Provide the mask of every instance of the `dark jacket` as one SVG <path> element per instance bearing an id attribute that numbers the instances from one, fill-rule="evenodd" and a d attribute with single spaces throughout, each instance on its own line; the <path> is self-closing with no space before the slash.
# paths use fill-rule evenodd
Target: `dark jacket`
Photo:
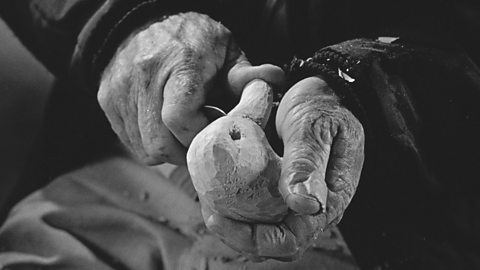
<path id="1" fill-rule="evenodd" d="M 92 160 L 92 153 L 112 151 L 114 136 L 94 99 L 100 74 L 122 40 L 136 29 L 165 15 L 182 11 L 196 11 L 208 14 L 228 27 L 253 63 L 271 62 L 282 65 L 297 57 L 286 69 L 290 72 L 292 83 L 305 76 L 322 75 L 363 124 L 367 135 L 365 165 L 357 192 L 340 225 L 346 239 L 360 265 L 366 269 L 474 269 L 480 267 L 480 201 L 477 190 L 480 143 L 480 71 L 480 7 L 473 1 L 353 1 L 303 0 L 281 1 L 259 0 L 196 0 L 129 0 L 96 1 L 82 0 L 18 0 L 0 2 L 0 14 L 34 55 L 60 80 L 61 90 L 56 94 L 62 102 L 52 102 L 52 116 L 63 112 L 64 118 L 53 117 L 52 126 L 68 131 L 53 134 L 52 144 L 67 146 L 74 141 L 79 145 L 69 148 L 70 153 L 78 153 L 77 159 L 65 161 L 65 152 L 58 151 L 48 163 L 54 165 L 49 177 L 64 171 Z M 85 152 L 85 144 L 94 150 Z"/>

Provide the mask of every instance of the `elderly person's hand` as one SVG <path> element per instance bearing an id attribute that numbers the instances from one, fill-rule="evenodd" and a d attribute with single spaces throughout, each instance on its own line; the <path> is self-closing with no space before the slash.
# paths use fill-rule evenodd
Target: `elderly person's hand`
<path id="1" fill-rule="evenodd" d="M 124 145 L 141 160 L 149 164 L 158 164 L 164 162 L 184 164 L 186 151 L 194 136 L 210 122 L 203 108 L 206 104 L 221 107 L 238 99 L 245 84 L 254 79 L 262 79 L 274 85 L 282 84 L 284 74 L 280 68 L 272 65 L 251 66 L 244 54 L 235 43 L 229 30 L 220 23 L 213 20 L 206 15 L 190 12 L 170 16 L 163 21 L 154 23 L 128 38 L 118 50 L 103 73 L 98 94 L 98 100 L 114 130 Z"/>
<path id="2" fill-rule="evenodd" d="M 296 258 L 306 250 L 321 231 L 328 226 L 338 223 L 351 200 L 358 184 L 364 160 L 364 132 L 361 124 L 349 110 L 341 106 L 338 99 L 326 83 L 320 77 L 310 77 L 299 82 L 286 93 L 281 102 L 276 117 L 277 131 L 284 143 L 284 152 L 281 176 L 279 182 L 279 189 L 290 210 L 287 216 L 279 224 L 253 224 L 230 219 L 212 211 L 206 204 L 202 204 L 202 211 L 207 227 L 221 237 L 226 244 L 254 259 L 274 258 L 280 260 L 291 260 Z"/>

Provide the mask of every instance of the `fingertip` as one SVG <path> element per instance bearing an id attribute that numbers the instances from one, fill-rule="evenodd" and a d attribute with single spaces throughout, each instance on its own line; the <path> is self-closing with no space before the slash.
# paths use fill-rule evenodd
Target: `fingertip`
<path id="1" fill-rule="evenodd" d="M 308 215 L 318 214 L 325 211 L 328 193 L 328 189 L 325 180 L 324 165 L 323 158 L 314 156 L 318 153 L 312 149 L 312 151 L 305 151 L 303 147 L 299 150 L 284 152 L 284 162 L 282 165 L 282 171 L 279 186 L 279 190 L 289 208 L 299 214 Z"/>
<path id="2" fill-rule="evenodd" d="M 234 94 L 238 96 L 242 93 L 243 89 L 248 82 L 252 80 L 250 71 L 252 67 L 249 61 L 244 57 L 228 70 L 227 79 L 230 89 Z"/>
<path id="3" fill-rule="evenodd" d="M 239 63 L 232 67 L 228 74 L 228 81 L 232 91 L 239 96 L 247 84 L 251 81 L 255 79 L 259 79 L 264 81 L 276 87 L 284 87 L 286 79 L 284 71 L 280 67 L 270 64 L 264 64 L 257 66 L 252 66 L 248 61 Z"/>
<path id="4" fill-rule="evenodd" d="M 219 226 L 217 226 L 218 222 L 215 214 L 211 214 L 213 215 L 208 216 L 205 221 L 205 224 L 208 229 L 218 234 L 223 237 L 222 231 L 221 231 Z"/>
<path id="5" fill-rule="evenodd" d="M 328 192 L 325 181 L 319 175 L 318 170 L 315 170 L 309 174 L 298 172 L 292 174 L 288 174 L 281 179 L 279 188 L 288 207 L 296 213 L 304 215 L 312 215 L 321 213 L 325 211 Z"/>
<path id="6" fill-rule="evenodd" d="M 205 226 L 212 232 L 221 237 L 219 238 L 225 239 L 229 237 L 229 235 L 227 235 L 225 230 L 230 226 L 226 224 L 225 219 L 220 216 L 217 214 L 212 213 L 212 214 L 205 218 Z"/>
<path id="7" fill-rule="evenodd" d="M 319 202 L 320 201 L 311 195 L 307 195 L 295 193 L 290 193 L 285 197 L 285 201 L 289 208 L 297 213 L 304 215 L 312 215 L 323 211 L 323 205 Z"/>
<path id="8" fill-rule="evenodd" d="M 257 67 L 257 68 L 262 79 L 271 84 L 278 87 L 278 86 L 282 86 L 285 84 L 286 80 L 285 71 L 284 73 L 283 69 L 275 65 L 269 64 L 263 64 Z"/>
<path id="9" fill-rule="evenodd" d="M 256 250 L 255 246 L 253 233 L 254 231 L 251 224 L 245 223 L 240 222 L 223 217 L 217 214 L 213 214 L 209 217 L 208 217 L 205 223 L 207 228 L 217 235 L 229 246 L 238 251 L 254 255 L 256 254 Z"/>

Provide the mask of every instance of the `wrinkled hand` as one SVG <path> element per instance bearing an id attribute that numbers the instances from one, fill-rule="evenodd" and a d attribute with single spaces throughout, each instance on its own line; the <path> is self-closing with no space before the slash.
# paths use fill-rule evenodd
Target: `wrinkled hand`
<path id="1" fill-rule="evenodd" d="M 204 104 L 223 106 L 215 103 L 215 99 L 224 102 L 226 98 L 235 99 L 239 97 L 245 84 L 254 79 L 262 79 L 274 85 L 282 84 L 284 73 L 279 67 L 271 65 L 251 66 L 244 54 L 236 45 L 229 30 L 219 23 L 202 14 L 190 12 L 170 16 L 165 20 L 151 25 L 127 39 L 116 53 L 103 73 L 98 94 L 98 100 L 114 130 L 124 145 L 141 160 L 149 164 L 158 164 L 164 162 L 184 164 L 186 151 L 193 137 L 210 122 L 203 108 Z"/>
<path id="2" fill-rule="evenodd" d="M 358 184 L 364 159 L 364 134 L 362 126 L 352 113 L 340 105 L 338 99 L 324 81 L 317 77 L 310 77 L 299 82 L 288 91 L 281 101 L 276 117 L 277 131 L 284 143 L 284 153 L 281 176 L 279 182 L 279 190 L 290 209 L 289 213 L 280 224 L 251 224 L 237 221 L 220 216 L 209 209 L 202 202 L 202 212 L 208 228 L 219 235 L 226 244 L 254 259 L 274 258 L 280 260 L 290 260 L 298 258 L 311 244 L 321 231 L 328 226 L 338 223 L 351 200 Z"/>

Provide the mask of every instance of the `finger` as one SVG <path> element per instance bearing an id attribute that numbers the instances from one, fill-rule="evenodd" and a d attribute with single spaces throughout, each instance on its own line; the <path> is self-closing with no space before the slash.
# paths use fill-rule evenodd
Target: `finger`
<path id="1" fill-rule="evenodd" d="M 188 147 L 196 134 L 208 124 L 209 120 L 202 109 L 204 105 L 218 105 L 216 104 L 206 104 L 206 96 L 215 84 L 215 77 L 222 68 L 226 59 L 228 43 L 231 38 L 231 33 L 219 23 L 213 21 L 207 16 L 202 16 L 191 18 L 191 14 L 185 14 L 186 19 L 179 25 L 177 36 L 183 46 L 180 50 L 172 52 L 169 57 L 170 74 L 165 84 L 163 96 L 164 100 L 162 115 L 162 120 L 183 146 Z"/>
<path id="2" fill-rule="evenodd" d="M 230 38 L 227 49 L 225 65 L 224 65 L 223 69 L 227 71 L 227 81 L 229 89 L 235 96 L 239 97 L 247 84 L 256 78 L 264 81 L 277 88 L 284 86 L 286 80 L 284 72 L 280 67 L 270 64 L 265 64 L 257 66 L 252 66 L 245 54 L 237 45 L 233 38 Z"/>
<path id="3" fill-rule="evenodd" d="M 256 257 L 279 258 L 292 258 L 298 253 L 298 249 L 295 237 L 291 231 L 283 224 L 278 225 L 266 224 L 256 224 L 244 223 L 223 217 L 217 214 L 213 214 L 209 218 L 206 223 L 207 228 L 219 235 L 226 244 L 232 248 L 242 253 Z"/>
<path id="4" fill-rule="evenodd" d="M 310 131 L 306 126 L 297 126 L 298 131 L 285 142 L 284 154 L 281 177 L 280 176 L 279 188 L 281 193 L 290 209 L 302 214 L 313 214 L 324 211 L 326 206 L 327 193 L 327 189 L 325 181 L 325 171 L 330 149 L 329 145 L 314 144 L 310 145 L 304 141 L 315 141 Z"/>
<path id="5" fill-rule="evenodd" d="M 201 197 L 198 199 L 200 200 L 202 215 L 205 222 L 206 227 L 211 231 L 216 234 L 230 247 L 236 250 L 241 253 L 252 255 L 256 253 L 255 250 L 255 246 L 253 240 L 253 228 L 251 224 L 238 222 L 231 219 L 225 218 L 215 213 Z"/>
<path id="6" fill-rule="evenodd" d="M 284 143 L 284 152 L 281 176 L 279 182 L 279 189 L 288 206 L 297 213 L 306 214 L 313 214 L 325 211 L 328 191 L 325 181 L 325 174 L 333 141 L 331 116 L 327 110 L 322 109 L 323 104 L 327 104 L 336 101 L 323 98 L 321 94 L 327 86 L 320 78 L 309 78 L 299 82 L 290 89 L 283 98 L 277 113 L 277 130 Z"/>
<path id="7" fill-rule="evenodd" d="M 224 217 L 216 213 L 200 198 L 202 214 L 207 228 L 211 231 L 216 234 L 230 247 L 256 261 L 262 258 L 279 258 L 289 260 L 297 255 L 299 249 L 294 235 L 285 224 L 255 224 L 238 221 Z M 299 229 L 298 225 L 295 229 Z"/>
<path id="8" fill-rule="evenodd" d="M 162 120 L 175 136 L 184 146 L 188 146 L 195 135 L 209 123 L 209 119 L 205 115 L 201 109 L 206 102 L 206 97 L 207 93 L 210 89 L 205 88 L 210 86 L 217 71 L 218 65 L 208 61 L 202 64 L 185 59 L 186 63 L 172 74 L 166 84 L 164 94 L 164 105 L 162 113 Z M 253 67 L 249 62 L 241 51 L 228 73 L 228 90 L 235 95 L 240 95 L 245 86 L 250 82 L 256 79 L 261 79 L 274 85 L 282 85 L 284 81 L 284 73 L 281 68 L 269 64 Z M 201 71 L 199 70 L 209 70 L 210 72 Z"/>
<path id="9" fill-rule="evenodd" d="M 274 258 L 278 260 L 289 261 L 296 259 L 304 253 L 311 245 L 325 226 L 326 222 L 325 214 L 314 216 L 299 216 L 293 213 L 287 216 L 283 223 L 279 224 L 255 224 L 245 223 L 226 218 L 212 212 L 209 213 L 206 222 L 207 228 L 221 237 L 222 240 L 230 247 L 244 254 L 254 258 Z M 207 211 L 203 210 L 204 216 Z"/>
<path id="10" fill-rule="evenodd" d="M 163 100 L 159 81 L 154 79 L 147 82 L 143 80 L 136 80 L 129 82 L 109 77 L 102 80 L 98 94 L 98 100 L 107 117 L 111 123 L 112 127 L 117 134 L 124 145 L 141 160 L 146 163 L 152 165 L 167 162 L 178 164 L 185 164 L 185 149 L 175 138 L 165 126 L 161 120 L 160 113 Z M 135 78 L 143 78 L 143 74 L 145 67 L 141 68 L 135 66 L 122 72 L 131 74 Z M 155 73 L 155 69 L 150 72 Z"/>
<path id="11" fill-rule="evenodd" d="M 228 84 L 232 92 L 237 96 L 241 95 L 242 91 L 248 83 L 256 79 L 259 79 L 264 81 L 275 87 L 282 87 L 285 82 L 285 75 L 283 71 L 280 67 L 273 65 L 269 64 L 265 64 L 253 67 L 242 52 L 228 71 Z"/>
<path id="12" fill-rule="evenodd" d="M 164 101 L 162 112 L 162 120 L 164 123 L 180 142 L 183 146 L 188 147 L 195 135 L 209 123 L 208 119 L 201 110 L 205 102 L 206 91 L 205 86 L 205 82 L 212 79 L 213 74 L 208 74 L 209 78 L 204 78 L 200 71 L 200 64 L 186 57 L 183 64 L 173 70 L 165 86 L 163 95 Z M 209 65 L 213 63 L 205 63 Z"/>
<path id="13" fill-rule="evenodd" d="M 137 112 L 135 104 L 132 103 L 132 100 L 126 98 L 125 93 L 125 87 L 122 80 L 113 80 L 109 77 L 108 80 L 103 80 L 99 88 L 97 99 L 101 107 L 110 123 L 112 128 L 120 140 L 128 149 L 128 150 L 140 159 L 143 159 L 147 156 L 141 143 L 139 128 L 137 124 Z"/>
<path id="14" fill-rule="evenodd" d="M 308 78 L 298 83 L 288 91 L 284 98 L 288 101 L 280 106 L 277 117 L 277 128 L 285 144 L 284 161 L 279 188 L 290 208 L 302 214 L 309 214 L 326 211 L 328 224 L 339 221 L 352 198 L 359 180 L 364 157 L 364 132 L 360 123 L 351 112 L 339 105 L 338 101 L 326 84 L 320 78 Z"/>
<path id="15" fill-rule="evenodd" d="M 160 93 L 155 93 L 158 89 L 149 89 L 138 96 L 138 119 L 136 122 L 138 123 L 141 137 L 141 141 L 146 154 L 145 163 L 152 165 L 161 163 L 159 161 L 181 165 L 186 163 L 186 149 L 175 137 L 165 125 L 162 120 L 161 114 L 163 99 Z"/>
<path id="16" fill-rule="evenodd" d="M 258 256 L 270 258 L 281 258 L 285 260 L 290 260 L 296 257 L 300 251 L 298 242 L 295 236 L 292 232 L 284 223 L 278 225 L 266 224 L 255 224 L 255 243 L 257 251 Z"/>
<path id="17" fill-rule="evenodd" d="M 338 223 L 342 217 L 345 210 L 352 199 L 359 182 L 364 160 L 364 133 L 361 123 L 348 111 L 345 109 L 341 115 L 341 120 L 344 124 L 339 127 L 337 135 L 333 142 L 326 174 L 326 182 L 329 192 L 327 203 L 328 224 L 333 223 Z"/>
<path id="18" fill-rule="evenodd" d="M 286 217 L 283 222 L 296 237 L 299 253 L 300 254 L 305 250 L 312 245 L 312 244 L 318 237 L 320 233 L 324 230 L 327 225 L 327 221 L 326 214 L 324 213 L 316 215 L 299 215 L 292 212 L 288 215 Z"/>

